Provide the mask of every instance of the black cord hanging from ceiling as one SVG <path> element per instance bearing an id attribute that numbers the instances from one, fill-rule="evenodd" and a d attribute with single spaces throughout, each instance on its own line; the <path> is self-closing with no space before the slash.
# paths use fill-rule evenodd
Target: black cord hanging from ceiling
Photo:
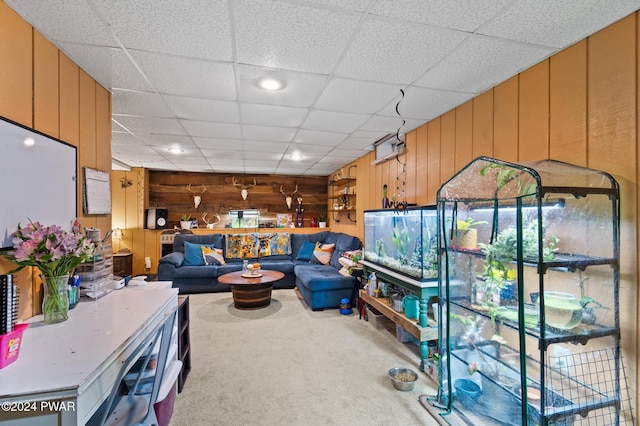
<path id="1" fill-rule="evenodd" d="M 398 154 L 395 158 L 400 167 L 396 174 L 396 190 L 397 198 L 394 204 L 394 209 L 407 209 L 406 193 L 405 189 L 406 185 L 406 181 L 405 177 L 406 171 L 406 164 L 401 161 Z M 399 106 L 404 98 L 405 94 L 404 90 L 400 89 L 401 95 L 401 99 L 397 103 L 395 109 L 396 113 L 402 120 L 402 124 L 398 128 L 396 134 L 397 144 L 399 145 L 404 144 L 404 141 L 400 139 L 400 131 L 406 122 L 402 117 L 399 111 Z"/>

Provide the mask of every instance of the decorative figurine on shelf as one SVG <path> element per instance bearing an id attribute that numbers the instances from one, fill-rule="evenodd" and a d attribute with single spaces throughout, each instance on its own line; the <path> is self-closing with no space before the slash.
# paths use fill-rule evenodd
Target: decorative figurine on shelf
<path id="1" fill-rule="evenodd" d="M 390 203 L 388 198 L 387 195 L 387 188 L 388 190 L 387 184 L 384 184 L 383 187 L 383 193 L 382 204 L 382 208 L 385 209 L 390 207 Z"/>
<path id="2" fill-rule="evenodd" d="M 296 217 L 295 226 L 300 228 L 305 226 L 304 225 L 304 209 L 302 209 L 302 204 L 301 206 L 302 198 L 303 197 L 297 197 L 298 205 L 296 212 Z"/>

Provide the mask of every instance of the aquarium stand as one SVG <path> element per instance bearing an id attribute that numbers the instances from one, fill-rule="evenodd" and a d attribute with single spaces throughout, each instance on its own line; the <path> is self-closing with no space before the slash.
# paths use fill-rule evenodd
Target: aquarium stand
<path id="1" fill-rule="evenodd" d="M 428 354 L 428 340 L 437 340 L 438 336 L 437 324 L 429 321 L 427 311 L 429 304 L 438 297 L 438 280 L 426 281 L 420 281 L 413 279 L 394 271 L 365 260 L 360 261 L 364 268 L 364 276 L 367 277 L 373 272 L 375 273 L 378 281 L 394 285 L 402 288 L 418 296 L 419 300 L 419 312 L 418 319 L 411 320 L 389 307 L 389 309 L 382 309 L 375 304 L 379 299 L 372 298 L 362 292 L 364 301 L 369 303 L 390 319 L 403 327 L 413 335 L 420 340 L 420 349 L 421 355 L 420 370 L 424 372 L 424 364 Z M 406 328 L 407 323 L 413 323 L 414 327 Z M 403 317 L 404 321 L 398 319 Z"/>

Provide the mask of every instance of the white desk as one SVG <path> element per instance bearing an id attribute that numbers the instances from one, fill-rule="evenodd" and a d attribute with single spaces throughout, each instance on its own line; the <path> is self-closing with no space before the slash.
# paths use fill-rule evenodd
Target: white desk
<path id="1" fill-rule="evenodd" d="M 24 333 L 19 358 L 12 364 L 0 370 L 0 420 L 16 420 L 15 425 L 84 425 L 110 393 L 124 361 L 151 332 L 176 312 L 178 290 L 149 282 L 149 286 L 116 290 L 96 301 L 82 301 L 69 314 L 69 318 L 66 322 L 50 325 L 42 325 L 42 314 L 29 320 L 31 324 Z"/>

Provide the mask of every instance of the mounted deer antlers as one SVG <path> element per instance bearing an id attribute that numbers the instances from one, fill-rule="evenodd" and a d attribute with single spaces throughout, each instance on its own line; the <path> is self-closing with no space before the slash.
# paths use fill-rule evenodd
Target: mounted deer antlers
<path id="1" fill-rule="evenodd" d="M 233 185 L 236 187 L 240 187 L 241 189 L 241 195 L 244 201 L 245 199 L 246 201 L 248 194 L 248 189 L 254 186 L 256 186 L 256 180 L 254 177 L 253 180 L 254 184 L 250 185 L 243 186 L 235 181 L 235 175 L 233 178 Z"/>
<path id="2" fill-rule="evenodd" d="M 285 199 L 288 209 L 291 209 L 292 199 L 293 194 L 297 193 L 298 188 L 296 183 L 296 187 L 294 191 L 288 197 L 286 194 L 283 190 L 281 184 L 280 191 L 285 197 Z"/>
<path id="3" fill-rule="evenodd" d="M 206 224 L 208 229 L 213 229 L 215 225 L 219 223 L 221 220 L 220 216 L 218 214 L 214 213 L 213 216 L 217 219 L 215 222 L 211 222 L 207 220 L 207 215 L 210 213 L 206 212 L 202 215 L 203 222 L 204 221 Z"/>
<path id="4" fill-rule="evenodd" d="M 195 195 L 193 196 L 194 200 L 194 203 L 196 210 L 200 204 L 202 199 L 201 196 L 206 190 L 207 189 L 205 185 L 203 183 L 202 185 L 202 190 L 199 195 Z M 191 184 L 190 183 L 187 187 L 187 189 L 189 192 L 194 193 L 191 188 Z"/>

